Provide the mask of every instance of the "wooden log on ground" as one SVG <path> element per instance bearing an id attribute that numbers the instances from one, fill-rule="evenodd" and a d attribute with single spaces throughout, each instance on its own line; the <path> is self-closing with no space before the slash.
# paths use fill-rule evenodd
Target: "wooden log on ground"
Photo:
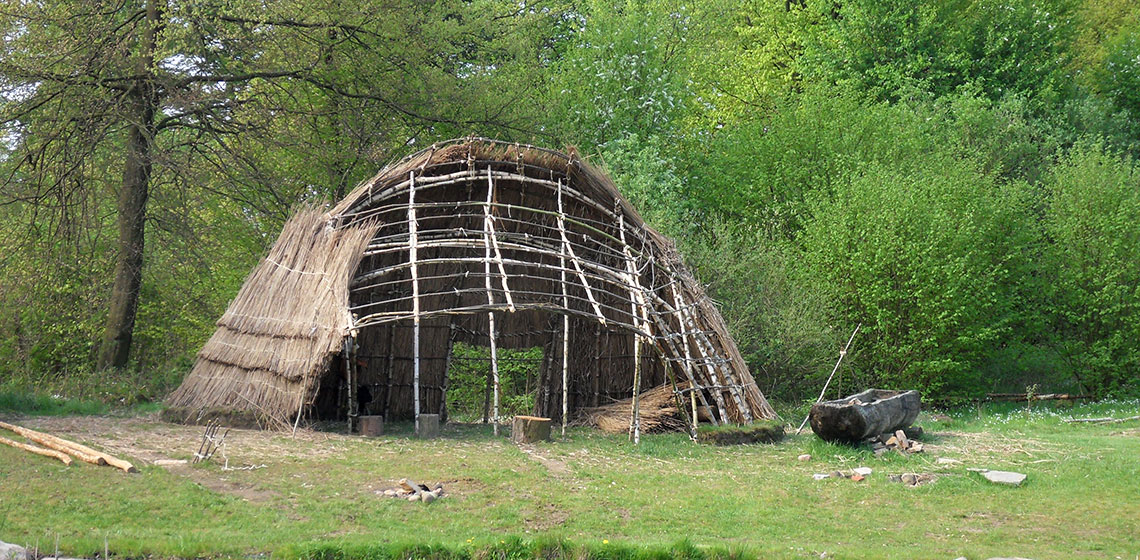
<path id="1" fill-rule="evenodd" d="M 15 441 L 0 436 L 0 443 L 24 450 L 34 454 L 50 457 L 57 459 L 69 466 L 72 461 L 71 457 L 61 452 Z"/>
<path id="2" fill-rule="evenodd" d="M 830 441 L 856 442 L 874 436 L 902 429 L 914 422 L 921 409 L 921 397 L 917 391 L 891 391 L 872 389 L 837 400 L 826 401 L 813 405 L 809 416 L 812 429 L 820 438 Z"/>
<path id="3" fill-rule="evenodd" d="M 1132 417 L 1118 418 L 1107 417 L 1099 418 L 1087 418 L 1069 419 L 1063 421 L 1066 423 L 1122 423 L 1135 420 L 1140 420 L 1140 416 L 1130 416 Z"/>
<path id="4" fill-rule="evenodd" d="M 1057 400 L 1062 401 L 1086 399 L 1091 399 L 1091 395 L 1053 394 L 1055 393 L 1041 394 L 1011 393 L 988 393 L 985 399 L 992 400 L 1017 402 L 1034 401 L 1044 401 Z"/>
<path id="5" fill-rule="evenodd" d="M 512 424 L 511 439 L 516 443 L 532 443 L 538 441 L 549 441 L 551 438 L 551 419 L 539 417 L 518 415 L 514 417 Z"/>
<path id="6" fill-rule="evenodd" d="M 129 473 L 137 473 L 138 471 L 131 463 L 102 452 L 62 438 L 4 422 L 0 422 L 0 428 L 6 429 L 38 443 L 49 445 L 87 462 L 93 462 L 89 459 L 94 457 L 94 464 L 106 464 L 120 469 Z"/>
<path id="7" fill-rule="evenodd" d="M 375 437 L 383 434 L 383 417 L 376 415 L 364 415 L 358 417 L 360 435 L 368 437 Z"/>

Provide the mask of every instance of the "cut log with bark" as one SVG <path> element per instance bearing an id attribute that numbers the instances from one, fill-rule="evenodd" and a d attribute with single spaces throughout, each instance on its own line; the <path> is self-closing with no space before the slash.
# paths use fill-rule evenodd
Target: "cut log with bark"
<path id="1" fill-rule="evenodd" d="M 0 444 L 8 445 L 18 449 L 24 450 L 34 454 L 58 459 L 66 465 L 70 466 L 72 460 L 70 456 L 55 450 L 42 448 L 32 445 L 19 442 L 2 437 L 0 437 Z"/>
<path id="2" fill-rule="evenodd" d="M 514 417 L 512 424 L 511 440 L 517 443 L 533 443 L 539 441 L 549 441 L 551 438 L 551 426 L 552 422 L 550 418 L 546 418 L 530 416 L 519 415 Z"/>
<path id="3" fill-rule="evenodd" d="M 138 473 L 137 469 L 130 463 L 105 453 L 59 437 L 0 421 L 0 427 L 18 434 L 28 439 L 54 448 L 81 459 L 86 462 L 109 465 L 129 473 Z"/>
<path id="4" fill-rule="evenodd" d="M 811 429 L 821 438 L 828 441 L 858 442 L 870 437 L 903 429 L 915 421 L 921 409 L 921 397 L 917 391 L 892 391 L 872 389 L 837 400 L 820 402 L 812 406 L 810 415 Z"/>

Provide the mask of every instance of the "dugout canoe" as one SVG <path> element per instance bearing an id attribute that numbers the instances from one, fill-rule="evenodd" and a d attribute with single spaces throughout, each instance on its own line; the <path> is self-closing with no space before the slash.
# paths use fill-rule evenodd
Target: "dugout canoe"
<path id="1" fill-rule="evenodd" d="M 881 434 L 895 431 L 911 425 L 917 417 L 921 409 L 921 397 L 917 391 L 895 391 L 876 389 L 871 389 L 840 399 L 813 404 L 810 414 L 810 422 L 813 432 L 824 440 L 831 441 L 857 442 Z"/>

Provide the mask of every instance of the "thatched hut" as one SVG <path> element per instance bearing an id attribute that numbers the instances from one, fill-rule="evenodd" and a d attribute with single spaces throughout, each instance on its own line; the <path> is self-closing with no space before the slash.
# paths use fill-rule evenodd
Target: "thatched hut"
<path id="1" fill-rule="evenodd" d="M 183 383 L 168 399 L 169 411 L 191 422 L 210 410 L 233 411 L 258 417 L 265 425 L 286 425 L 340 406 L 350 417 L 356 414 L 354 390 L 365 388 L 372 394 L 375 412 L 393 420 L 446 411 L 449 355 L 455 342 L 489 346 L 493 372 L 496 348 L 541 346 L 545 350 L 533 413 L 560 421 L 582 410 L 670 383 L 686 404 L 694 400 L 711 412 L 713 422 L 746 423 L 775 414 L 757 387 L 715 307 L 685 267 L 671 242 L 647 226 L 606 176 L 573 154 L 483 139 L 466 139 L 439 144 L 401 160 L 359 186 L 330 210 L 304 209 L 287 223 L 278 241 L 247 279 Z"/>

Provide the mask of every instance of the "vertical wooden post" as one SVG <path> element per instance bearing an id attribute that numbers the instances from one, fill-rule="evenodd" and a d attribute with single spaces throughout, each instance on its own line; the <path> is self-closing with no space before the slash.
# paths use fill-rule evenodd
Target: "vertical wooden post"
<path id="1" fill-rule="evenodd" d="M 344 367 L 347 384 L 348 399 L 347 426 L 349 435 L 354 432 L 356 425 L 356 421 L 359 413 L 356 387 L 357 383 L 352 366 L 352 357 L 353 339 L 349 336 L 344 337 L 343 356 Z"/>
<path id="2" fill-rule="evenodd" d="M 396 327 L 396 323 L 391 323 L 389 327 L 388 353 L 386 361 L 387 379 L 387 392 L 385 396 L 385 403 L 383 416 L 386 421 L 390 419 L 390 412 L 392 400 L 392 394 L 395 388 L 394 379 L 394 346 Z"/>
<path id="3" fill-rule="evenodd" d="M 569 329 L 569 303 L 566 272 L 566 255 L 568 251 L 568 242 L 564 236 L 560 258 L 560 276 L 563 308 L 562 351 L 562 387 L 563 391 L 562 400 L 561 435 L 565 436 L 568 418 L 568 373 Z M 558 214 L 561 224 L 565 215 L 563 204 L 563 182 L 559 179 L 558 186 Z"/>
<path id="4" fill-rule="evenodd" d="M 447 394 L 449 375 L 449 371 L 455 338 L 456 328 L 454 322 L 449 322 L 449 335 L 443 373 L 439 412 L 441 425 L 447 422 Z"/>
<path id="5" fill-rule="evenodd" d="M 691 435 L 694 439 L 696 436 L 698 420 L 697 401 L 696 394 L 697 390 L 695 386 L 691 386 L 690 391 L 692 415 L 692 420 Z"/>
<path id="6" fill-rule="evenodd" d="M 485 286 L 489 306 L 494 304 L 491 275 L 491 270 L 493 225 L 491 219 L 491 205 L 493 201 L 494 189 L 493 177 L 489 166 L 488 169 L 488 187 L 485 208 L 484 230 L 485 252 Z M 493 413 L 492 417 L 493 431 L 496 437 L 499 433 L 499 426 L 500 382 L 497 358 L 497 350 L 494 311 L 488 311 L 488 330 L 493 388 Z"/>
<path id="7" fill-rule="evenodd" d="M 410 271 L 411 275 L 413 295 L 413 370 L 414 418 L 416 434 L 419 434 L 419 418 L 421 410 L 420 395 L 420 295 L 418 276 L 418 227 L 415 203 L 416 184 L 414 171 L 409 171 L 409 200 L 408 215 Z"/>

